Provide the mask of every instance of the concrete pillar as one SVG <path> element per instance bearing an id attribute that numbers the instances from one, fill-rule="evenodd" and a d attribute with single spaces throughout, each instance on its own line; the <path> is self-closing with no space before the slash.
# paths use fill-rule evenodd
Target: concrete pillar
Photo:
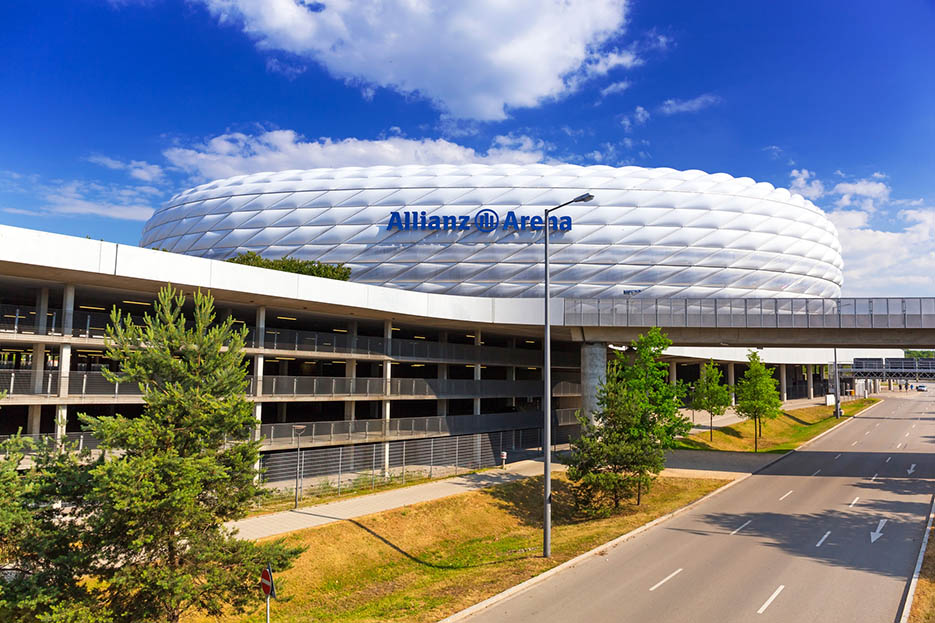
<path id="1" fill-rule="evenodd" d="M 35 394 L 43 394 L 46 390 L 44 383 L 45 361 L 45 345 L 37 343 L 32 346 L 32 359 L 31 380 Z M 49 292 L 48 288 L 42 288 L 37 296 L 35 326 L 37 335 L 44 335 L 47 327 L 48 299 Z M 30 405 L 28 409 L 27 428 L 27 434 L 37 434 L 41 432 L 41 405 Z"/>
<path id="2" fill-rule="evenodd" d="M 481 411 L 481 398 L 476 396 L 473 400 L 473 415 L 480 415 Z M 482 334 L 479 328 L 474 331 L 474 345 L 480 348 L 482 340 Z M 479 362 L 474 364 L 474 381 L 480 381 L 482 377 L 480 364 Z"/>
<path id="3" fill-rule="evenodd" d="M 26 433 L 30 435 L 35 434 L 39 434 L 41 431 L 41 405 L 34 405 L 28 405 L 28 416 Z"/>
<path id="4" fill-rule="evenodd" d="M 607 358 L 607 344 L 599 342 L 584 342 L 581 347 L 581 414 L 593 422 L 595 413 L 599 411 L 598 396 L 598 388 L 606 380 Z"/>
<path id="5" fill-rule="evenodd" d="M 48 324 L 48 309 L 49 289 L 46 287 L 40 289 L 39 293 L 37 294 L 36 311 L 36 332 L 40 335 L 45 335 Z"/>
<path id="6" fill-rule="evenodd" d="M 734 390 L 736 383 L 735 367 L 735 363 L 729 362 L 727 365 L 727 383 L 730 389 L 730 402 L 731 406 L 736 406 L 736 394 Z"/>
<path id="7" fill-rule="evenodd" d="M 70 343 L 65 343 L 60 347 L 59 368 L 58 393 L 60 397 L 68 396 L 69 388 L 70 363 L 72 348 Z M 65 340 L 70 338 L 73 330 L 74 308 L 74 299 L 75 291 L 74 286 L 70 284 L 66 284 L 64 289 L 63 302 L 62 334 Z"/>
<path id="8" fill-rule="evenodd" d="M 254 415 L 256 422 L 256 435 L 259 440 L 261 435 L 262 413 L 262 403 L 260 402 L 263 392 L 263 378 L 264 358 L 264 354 L 258 354 L 254 356 L 254 391 L 257 398 L 254 408 Z M 256 346 L 259 348 L 265 348 L 265 332 L 266 310 L 265 306 L 259 306 L 256 311 Z"/>
<path id="9" fill-rule="evenodd" d="M 440 387 L 444 385 L 444 381 L 448 378 L 448 364 L 440 363 L 437 366 L 437 378 L 440 382 L 439 385 Z M 448 416 L 448 400 L 440 397 L 437 401 L 437 416 Z M 447 344 L 447 333 L 442 331 L 439 335 L 439 344 Z"/>
<path id="10" fill-rule="evenodd" d="M 675 385 L 677 381 L 677 362 L 670 362 L 669 367 L 669 380 L 670 384 Z"/>
<path id="11" fill-rule="evenodd" d="M 893 386 L 892 383 L 892 379 L 888 379 L 887 382 L 887 387 L 888 391 L 892 391 Z"/>
<path id="12" fill-rule="evenodd" d="M 355 319 L 348 322 L 347 331 L 349 350 L 345 365 L 345 377 L 351 379 L 356 378 L 357 372 L 357 360 L 352 358 L 357 341 L 358 329 L 358 323 Z M 350 421 L 355 419 L 355 408 L 356 402 L 352 400 L 344 400 L 344 420 Z M 351 389 L 353 392 L 353 381 L 351 381 Z"/>
<path id="13" fill-rule="evenodd" d="M 57 443 L 61 443 L 65 437 L 67 422 L 67 405 L 61 404 L 56 405 L 56 411 L 54 435 Z"/>
<path id="14" fill-rule="evenodd" d="M 784 403 L 787 399 L 787 385 L 786 368 L 786 364 L 779 364 L 780 385 L 780 389 L 781 399 Z"/>
<path id="15" fill-rule="evenodd" d="M 809 363 L 806 367 L 807 383 L 808 399 L 814 399 L 814 365 Z"/>
<path id="16" fill-rule="evenodd" d="M 516 378 L 516 366 L 507 366 L 506 373 L 506 380 L 515 382 Z M 516 338 L 509 338 L 509 348 L 515 352 L 516 346 Z M 515 407 L 517 403 L 517 397 L 514 395 L 508 399 L 508 403 L 510 406 Z"/>
<path id="17" fill-rule="evenodd" d="M 388 398 L 391 393 L 392 370 L 391 361 L 387 360 L 383 364 L 384 393 L 387 398 L 381 401 L 381 417 L 383 421 L 383 427 L 384 439 L 388 439 L 389 433 L 389 426 L 391 415 L 391 402 Z M 384 336 L 386 343 L 386 353 L 389 357 L 392 352 L 391 344 L 392 338 L 392 322 L 388 320 L 384 322 Z M 383 444 L 383 473 L 384 477 L 389 477 L 390 457 L 390 449 L 389 442 L 385 441 Z"/>

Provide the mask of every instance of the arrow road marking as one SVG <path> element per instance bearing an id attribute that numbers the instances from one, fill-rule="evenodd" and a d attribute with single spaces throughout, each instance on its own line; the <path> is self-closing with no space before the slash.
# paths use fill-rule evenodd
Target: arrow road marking
<path id="1" fill-rule="evenodd" d="M 779 501 L 782 501 L 792 493 L 793 493 L 793 490 L 789 490 L 788 492 L 781 497 L 780 496 Z"/>
<path id="2" fill-rule="evenodd" d="M 910 468 L 907 471 L 908 475 L 910 475 L 915 471 L 916 465 L 917 464 L 912 464 Z"/>
<path id="3" fill-rule="evenodd" d="M 683 570 L 681 567 L 668 576 L 650 588 L 649 591 L 653 591 L 660 586 L 675 576 Z"/>
<path id="4" fill-rule="evenodd" d="M 831 533 L 831 531 L 827 531 L 816 544 L 815 547 L 820 547 Z"/>
<path id="5" fill-rule="evenodd" d="M 879 539 L 882 535 L 882 530 L 887 521 L 886 519 L 880 519 L 876 531 L 871 531 L 870 536 L 871 543 L 875 543 L 875 541 Z"/>
<path id="6" fill-rule="evenodd" d="M 854 507 L 854 506 L 860 498 L 859 497 L 855 497 L 854 499 L 849 505 L 850 508 Z"/>
<path id="7" fill-rule="evenodd" d="M 780 585 L 761 607 L 757 610 L 757 614 L 762 614 L 782 591 L 785 588 L 784 585 Z"/>
<path id="8" fill-rule="evenodd" d="M 741 530 L 752 522 L 752 520 L 748 520 L 740 526 L 731 532 L 730 535 L 734 535 L 738 533 Z"/>

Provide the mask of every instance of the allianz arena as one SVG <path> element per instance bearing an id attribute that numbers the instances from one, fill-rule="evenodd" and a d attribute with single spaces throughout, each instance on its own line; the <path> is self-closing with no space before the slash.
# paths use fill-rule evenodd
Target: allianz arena
<path id="1" fill-rule="evenodd" d="M 841 247 L 834 227 L 820 209 L 798 194 L 747 178 L 661 168 L 558 165 L 468 165 L 342 167 L 255 174 L 215 181 L 180 193 L 150 218 L 144 228 L 141 245 L 220 260 L 250 250 L 268 257 L 288 256 L 348 265 L 353 281 L 428 292 L 497 297 L 543 296 L 542 211 L 587 192 L 595 196 L 589 203 L 575 203 L 554 214 L 550 236 L 552 296 L 592 298 L 635 296 L 692 298 L 731 297 L 839 297 L 842 283 Z"/>

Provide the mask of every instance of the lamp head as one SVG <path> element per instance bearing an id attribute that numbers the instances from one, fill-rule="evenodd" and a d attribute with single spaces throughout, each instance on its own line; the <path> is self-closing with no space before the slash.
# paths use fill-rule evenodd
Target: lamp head
<path id="1" fill-rule="evenodd" d="M 573 202 L 588 202 L 594 199 L 593 195 L 589 193 L 585 193 L 573 199 Z"/>

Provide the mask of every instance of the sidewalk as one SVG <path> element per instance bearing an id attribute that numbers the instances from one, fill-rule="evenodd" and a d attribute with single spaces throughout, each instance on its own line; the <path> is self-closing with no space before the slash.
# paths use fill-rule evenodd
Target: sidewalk
<path id="1" fill-rule="evenodd" d="M 510 482 L 542 474 L 543 466 L 542 461 L 524 460 L 507 465 L 507 469 L 493 469 L 423 484 L 415 485 L 334 502 L 248 518 L 227 524 L 239 531 L 239 537 L 245 539 L 258 539 L 389 510 Z M 564 465 L 553 462 L 553 471 L 565 470 Z"/>

